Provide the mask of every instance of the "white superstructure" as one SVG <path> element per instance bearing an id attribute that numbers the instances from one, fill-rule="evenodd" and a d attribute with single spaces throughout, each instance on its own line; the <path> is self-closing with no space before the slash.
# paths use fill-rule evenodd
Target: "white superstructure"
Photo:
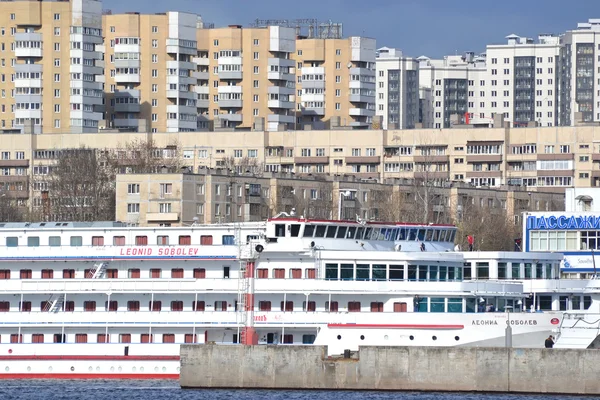
<path id="1" fill-rule="evenodd" d="M 571 295 L 566 310 L 583 312 L 598 309 L 593 282 L 559 280 L 560 253 L 463 253 L 454 251 L 455 226 L 312 220 L 300 218 L 276 218 L 265 222 L 165 228 L 129 227 L 119 223 L 72 223 L 0 224 L 0 378 L 39 377 L 177 377 L 179 370 L 179 343 L 238 343 L 250 325 L 257 344 L 328 344 L 330 355 L 356 349 L 362 344 L 450 346 L 502 346 L 507 324 L 513 326 L 513 346 L 542 346 L 543 338 L 558 330 L 562 321 L 560 293 L 567 292 Z M 250 264 L 245 260 L 251 260 L 253 274 L 249 285 L 246 271 Z"/>

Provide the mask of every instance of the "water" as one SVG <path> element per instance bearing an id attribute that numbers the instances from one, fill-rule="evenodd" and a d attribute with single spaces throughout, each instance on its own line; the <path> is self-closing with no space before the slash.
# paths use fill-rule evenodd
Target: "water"
<path id="1" fill-rule="evenodd" d="M 384 400 L 391 399 L 414 400 L 555 400 L 578 399 L 577 397 L 562 396 L 498 394 L 457 394 L 447 393 L 379 392 L 292 391 L 241 390 L 181 390 L 177 381 L 110 381 L 96 380 L 92 381 L 84 380 L 16 380 L 0 382 L 0 399 L 5 400 L 54 399 L 67 400 L 71 399 L 102 400 L 146 400 L 150 399 L 173 400 L 185 400 L 189 399 L 200 400 L 229 400 L 236 396 L 242 399 L 271 400 L 336 400 L 342 397 L 346 400 Z M 586 397 L 586 400 L 600 400 L 600 398 Z"/>

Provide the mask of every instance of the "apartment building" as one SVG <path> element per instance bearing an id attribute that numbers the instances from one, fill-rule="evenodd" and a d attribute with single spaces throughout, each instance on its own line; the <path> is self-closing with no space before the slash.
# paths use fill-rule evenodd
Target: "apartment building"
<path id="1" fill-rule="evenodd" d="M 236 25 L 222 28 L 210 29 L 198 29 L 196 33 L 198 44 L 198 80 L 196 89 L 203 103 L 200 114 L 214 120 L 214 129 L 227 128 L 240 128 L 250 129 L 258 120 L 268 131 L 295 129 L 295 63 L 292 57 L 296 48 L 295 31 L 290 28 L 275 26 L 248 28 Z"/>
<path id="2" fill-rule="evenodd" d="M 0 77 L 0 131 L 27 131 L 37 133 L 84 133 L 97 131 L 99 122 L 102 118 L 102 85 L 101 80 L 103 64 L 100 48 L 102 44 L 101 0 L 43 1 L 24 0 L 1 3 L 0 24 L 0 63 L 2 70 Z"/>
<path id="3" fill-rule="evenodd" d="M 382 183 L 362 181 L 353 177 L 296 177 L 292 174 L 266 173 L 258 176 L 251 174 L 233 174 L 220 169 L 203 168 L 197 172 L 118 175 L 116 185 L 116 219 L 133 225 L 150 226 L 182 226 L 197 223 L 222 223 L 260 221 L 282 212 L 295 212 L 297 216 L 309 218 L 354 220 L 357 216 L 364 219 L 379 221 L 396 221 L 410 216 L 410 210 L 423 210 L 413 185 L 402 179 L 388 179 Z M 429 215 L 437 221 L 446 223 L 458 220 L 466 213 L 478 209 L 493 213 L 504 212 L 518 224 L 522 212 L 536 210 L 564 210 L 564 194 L 533 192 L 517 188 L 477 188 L 464 184 L 440 186 L 431 197 L 433 212 Z"/>
<path id="4" fill-rule="evenodd" d="M 110 14 L 103 15 L 102 22 L 105 35 L 105 52 L 106 128 L 146 132 L 173 132 L 197 130 L 197 95 L 194 89 L 197 82 L 192 73 L 198 69 L 192 58 L 197 56 L 197 42 L 196 37 L 198 15 L 176 12 L 169 12 L 162 14 L 148 14 L 130 13 L 114 15 Z"/>
<path id="5" fill-rule="evenodd" d="M 322 129 L 326 127 L 350 127 L 354 129 L 366 129 L 372 126 L 375 109 L 376 81 L 375 77 L 376 43 L 375 39 L 360 37 L 338 38 L 309 38 L 300 36 L 296 41 L 296 52 L 293 58 L 296 64 L 298 107 L 298 125 L 306 129 Z"/>
<path id="6" fill-rule="evenodd" d="M 461 56 L 448 56 L 441 60 L 435 60 L 422 56 L 418 58 L 419 84 L 422 90 L 420 91 L 423 110 L 431 108 L 431 112 L 422 112 L 422 126 L 436 129 L 449 128 L 455 125 L 489 125 L 493 122 L 491 116 L 486 116 L 484 112 L 484 104 L 486 81 L 485 55 L 476 56 L 471 52 Z"/>
<path id="7" fill-rule="evenodd" d="M 377 96 L 376 103 L 376 115 L 381 116 L 382 129 L 413 129 L 419 121 L 419 88 L 418 61 L 413 58 L 403 56 L 402 51 L 398 49 L 384 47 L 377 50 L 376 67 L 376 92 Z"/>
<path id="8" fill-rule="evenodd" d="M 505 121 L 516 127 L 522 127 L 531 124 L 545 126 L 553 126 L 559 123 L 558 118 L 559 77 L 560 69 L 559 56 L 561 44 L 558 36 L 547 34 L 540 35 L 537 43 L 532 39 L 513 35 L 506 36 L 507 44 L 497 45 L 488 45 L 486 49 L 487 59 L 487 66 L 486 87 L 481 91 L 484 96 L 479 99 L 483 106 L 481 111 L 485 116 L 490 117 L 494 114 L 502 114 Z"/>

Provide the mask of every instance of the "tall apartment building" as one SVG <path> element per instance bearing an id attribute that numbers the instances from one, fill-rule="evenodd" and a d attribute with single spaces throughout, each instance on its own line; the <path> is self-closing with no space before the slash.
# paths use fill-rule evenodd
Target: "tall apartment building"
<path id="1" fill-rule="evenodd" d="M 560 85 L 558 89 L 560 93 L 559 104 L 559 124 L 564 125 L 572 125 L 577 122 L 600 122 L 600 96 L 595 89 L 600 78 L 600 71 L 595 67 L 596 61 L 600 56 L 600 19 L 591 19 L 586 23 L 580 23 L 575 30 L 569 31 L 563 36 L 560 51 L 561 68 L 559 77 Z M 581 113 L 577 118 L 576 113 Z"/>
<path id="2" fill-rule="evenodd" d="M 193 131 L 197 130 L 197 95 L 194 89 L 196 78 L 191 74 L 198 69 L 192 58 L 197 56 L 197 43 L 196 39 L 198 16 L 194 14 L 172 12 L 162 14 L 146 14 L 132 13 L 102 16 L 105 35 L 105 57 L 106 127 L 135 131 L 164 132 Z"/>
<path id="3" fill-rule="evenodd" d="M 560 38 L 554 35 L 544 34 L 539 36 L 539 40 L 536 44 L 533 39 L 510 35 L 506 37 L 508 44 L 487 46 L 487 66 L 486 87 L 481 91 L 486 95 L 478 100 L 483 104 L 482 111 L 486 117 L 490 117 L 494 114 L 504 114 L 504 120 L 510 122 L 512 126 L 519 127 L 535 124 L 543 126 L 555 126 L 558 122 L 558 101 L 559 94 L 558 85 L 560 42 Z"/>
<path id="4" fill-rule="evenodd" d="M 375 78 L 376 43 L 374 39 L 361 37 L 337 38 L 311 38 L 299 37 L 296 43 L 296 53 L 294 57 L 297 64 L 297 94 L 300 101 L 298 105 L 299 116 L 297 122 L 299 126 L 307 126 L 311 129 L 321 129 L 326 126 L 341 126 L 362 129 L 371 127 L 375 113 L 376 77 Z"/>
<path id="5" fill-rule="evenodd" d="M 377 50 L 376 67 L 376 92 L 377 96 L 376 103 L 376 115 L 382 116 L 382 129 L 413 129 L 419 121 L 419 90 L 418 61 L 413 58 L 403 56 L 402 51 L 398 49 L 384 47 Z"/>
<path id="6" fill-rule="evenodd" d="M 492 121 L 483 114 L 484 104 L 482 100 L 485 96 L 485 55 L 477 56 L 470 52 L 462 56 L 448 56 L 441 60 L 435 60 L 422 56 L 418 58 L 419 64 L 419 84 L 421 88 L 420 95 L 428 98 L 421 98 L 422 102 L 431 102 L 431 112 L 422 112 L 422 126 L 438 129 L 464 124 L 489 125 Z"/>
<path id="7" fill-rule="evenodd" d="M 101 0 L 41 1 L 24 1 L 1 2 L 0 25 L 0 63 L 2 70 L 0 77 L 0 129 L 41 133 L 72 133 L 95 132 L 102 117 L 102 54 L 98 50 L 102 43 Z"/>
<path id="8" fill-rule="evenodd" d="M 214 128 L 253 128 L 256 121 L 262 121 L 263 129 L 271 131 L 293 129 L 295 124 L 295 63 L 292 58 L 295 51 L 295 34 L 294 29 L 276 26 L 247 28 L 236 25 L 223 28 L 197 30 L 198 52 L 197 62 L 200 74 L 196 89 L 208 107 L 202 107 L 200 114 L 214 120 Z"/>

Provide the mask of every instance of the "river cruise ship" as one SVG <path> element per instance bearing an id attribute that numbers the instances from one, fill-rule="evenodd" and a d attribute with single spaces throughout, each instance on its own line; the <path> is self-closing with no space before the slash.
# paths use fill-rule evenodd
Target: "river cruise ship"
<path id="1" fill-rule="evenodd" d="M 513 347 L 541 347 L 546 336 L 560 333 L 564 312 L 599 312 L 594 280 L 560 280 L 561 255 L 548 252 L 454 252 L 455 226 L 315 220 L 285 216 L 262 222 L 178 227 L 133 227 L 114 222 L 79 223 L 61 222 L 0 224 L 0 378 L 177 378 L 179 373 L 179 346 L 184 343 L 308 345 L 327 345 L 330 356 L 356 350 L 362 345 L 435 346 L 504 346 L 509 325 Z"/>

